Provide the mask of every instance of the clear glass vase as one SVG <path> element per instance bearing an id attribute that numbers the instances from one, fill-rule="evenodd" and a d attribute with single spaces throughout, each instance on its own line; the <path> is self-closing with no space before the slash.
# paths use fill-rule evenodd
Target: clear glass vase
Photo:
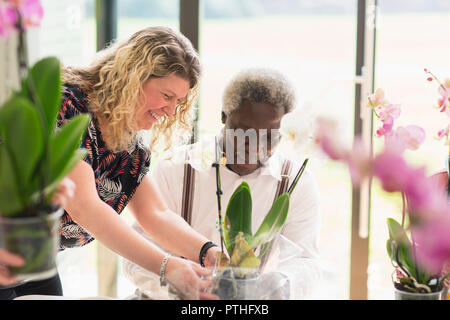
<path id="1" fill-rule="evenodd" d="M 426 293 L 414 293 L 403 291 L 396 289 L 394 289 L 395 293 L 395 300 L 440 300 L 442 295 L 442 290 L 438 292 Z"/>
<path id="2" fill-rule="evenodd" d="M 60 239 L 59 229 L 60 219 L 63 213 L 63 208 L 50 213 L 43 213 L 36 217 L 30 217 L 8 218 L 0 216 L 0 245 L 6 250 L 22 257 L 25 261 L 24 265 L 20 267 L 9 267 L 10 273 L 14 275 L 23 282 L 34 280 L 41 280 L 49 278 L 53 276 L 57 273 L 56 262 L 56 256 L 59 249 Z"/>
<path id="3" fill-rule="evenodd" d="M 259 275 L 255 269 L 236 268 L 230 267 L 228 268 L 224 268 L 214 274 L 212 278 L 214 284 L 210 291 L 215 294 L 218 295 L 221 300 L 253 300 L 257 299 L 256 295 L 257 291 L 257 286 Z"/>

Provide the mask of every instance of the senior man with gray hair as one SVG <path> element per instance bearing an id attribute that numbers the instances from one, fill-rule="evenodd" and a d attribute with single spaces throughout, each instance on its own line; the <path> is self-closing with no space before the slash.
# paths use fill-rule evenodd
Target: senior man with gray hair
<path id="1" fill-rule="evenodd" d="M 224 92 L 221 119 L 224 126 L 215 140 L 219 142 L 220 147 L 226 156 L 226 166 L 221 169 L 222 202 L 225 207 L 236 188 L 245 180 L 250 187 L 252 198 L 252 226 L 253 232 L 259 226 L 276 198 L 285 191 L 300 167 L 299 163 L 286 159 L 276 148 L 279 141 L 279 130 L 281 120 L 285 114 L 293 110 L 295 103 L 295 94 L 292 85 L 284 75 L 275 70 L 252 68 L 238 73 L 228 84 Z M 250 298 L 254 299 L 306 299 L 313 291 L 321 278 L 318 248 L 320 226 L 319 201 L 319 192 L 314 176 L 307 168 L 291 196 L 288 216 L 280 234 L 272 243 L 269 251 L 264 255 L 260 267 L 261 275 L 257 289 Z M 150 175 L 168 207 L 181 215 L 190 223 L 192 227 L 216 243 L 220 243 L 218 224 L 215 169 L 211 165 L 203 166 L 208 147 L 216 144 L 201 142 L 180 147 L 157 164 Z M 158 275 L 150 273 L 131 262 L 124 260 L 124 270 L 126 277 L 153 299 L 169 299 L 166 288 L 159 286 Z M 143 232 L 139 225 L 135 224 L 134 228 L 150 241 L 150 237 Z"/>

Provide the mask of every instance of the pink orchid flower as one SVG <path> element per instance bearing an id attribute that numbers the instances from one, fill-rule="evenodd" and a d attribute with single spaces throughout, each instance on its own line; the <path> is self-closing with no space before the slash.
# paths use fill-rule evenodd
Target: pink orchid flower
<path id="1" fill-rule="evenodd" d="M 397 150 L 398 152 L 402 152 L 406 149 L 413 150 L 417 150 L 420 146 L 425 140 L 426 134 L 423 128 L 415 125 L 409 125 L 405 127 L 399 126 L 395 131 L 391 131 L 389 135 L 385 135 L 385 143 L 386 147 L 393 150 Z"/>
<path id="2" fill-rule="evenodd" d="M 394 122 L 394 118 L 392 116 L 388 115 L 387 115 L 384 120 L 383 122 L 382 120 L 383 125 L 379 128 L 377 129 L 376 134 L 379 137 L 389 134 L 392 130 Z"/>
<path id="3" fill-rule="evenodd" d="M 436 139 L 440 140 L 444 138 L 445 138 L 445 144 L 447 145 L 449 144 L 449 140 L 450 124 L 444 129 L 439 130 L 435 137 Z"/>
<path id="4" fill-rule="evenodd" d="M 390 103 L 385 99 L 385 94 L 383 90 L 381 88 L 377 88 L 375 92 L 368 97 L 369 101 L 369 103 L 367 106 L 374 109 L 381 109 Z"/>
<path id="5" fill-rule="evenodd" d="M 39 0 L 8 0 L 4 1 L 0 1 L 0 35 L 5 38 L 8 37 L 11 31 L 17 31 L 18 12 L 22 19 L 22 28 L 25 29 L 28 27 L 34 27 L 39 26 L 43 16 L 43 9 L 41 5 Z"/>
<path id="6" fill-rule="evenodd" d="M 330 119 L 319 117 L 316 121 L 315 131 L 313 135 L 315 140 L 315 144 L 318 145 L 327 156 L 334 160 L 342 160 L 348 158 L 348 151 L 343 146 L 343 144 L 337 141 L 337 137 L 336 133 L 337 129 L 337 123 Z"/>
<path id="7" fill-rule="evenodd" d="M 412 230 L 413 237 L 417 244 L 416 250 L 417 258 L 423 264 L 431 271 L 436 272 L 440 272 L 442 267 L 446 261 L 449 261 L 450 257 L 450 212 L 447 211 L 445 215 L 444 214 L 440 215 L 439 219 L 434 219 L 426 223 L 415 226 Z"/>
<path id="8" fill-rule="evenodd" d="M 314 135 L 316 140 L 316 144 L 318 144 L 324 153 L 333 160 L 340 161 L 348 165 L 353 185 L 358 185 L 362 180 L 371 174 L 372 168 L 372 161 L 371 156 L 368 151 L 364 146 L 360 138 L 356 137 L 354 141 L 352 150 L 347 149 L 341 141 L 338 141 L 336 131 L 336 123 L 331 120 L 323 118 L 318 118 L 316 121 L 316 131 Z"/>
<path id="9" fill-rule="evenodd" d="M 353 185 L 359 184 L 364 177 L 373 176 L 379 179 L 384 190 L 388 192 L 403 192 L 406 196 L 410 217 L 415 219 L 413 225 L 414 241 L 417 245 L 417 254 L 419 261 L 430 268 L 442 267 L 444 261 L 450 261 L 450 206 L 446 196 L 446 192 L 437 192 L 431 180 L 426 177 L 425 167 L 415 168 L 408 165 L 403 157 L 403 153 L 406 149 L 415 150 L 425 141 L 425 132 L 421 127 L 413 125 L 393 129 L 395 119 L 399 117 L 401 111 L 398 105 L 389 104 L 385 98 L 382 89 L 377 89 L 377 91 L 369 97 L 369 105 L 383 124 L 377 131 L 377 136 L 385 136 L 385 149 L 373 159 L 366 153 L 360 140 L 356 139 L 352 150 L 345 149 L 339 142 L 335 131 L 326 126 L 319 126 L 319 143 L 325 153 L 332 159 L 346 163 L 349 167 Z M 440 92 L 443 96 L 442 104 L 447 103 L 450 91 L 442 88 Z M 449 137 L 450 126 L 438 133 L 439 138 Z M 450 89 L 450 80 L 442 87 Z M 445 112 L 449 112 L 447 106 Z"/>
<path id="10" fill-rule="evenodd" d="M 417 250 L 417 257 L 426 267 L 435 272 L 439 272 L 441 267 L 447 263 L 447 269 L 443 273 L 450 272 L 450 231 L 450 204 L 448 201 L 446 189 L 448 181 L 448 175 L 446 171 L 440 171 L 427 178 L 431 185 L 427 185 L 428 191 L 433 197 L 426 208 L 423 208 L 421 212 L 419 210 L 420 218 L 420 223 L 412 227 L 412 231 L 414 238 L 418 245 Z"/>
<path id="11" fill-rule="evenodd" d="M 374 159 L 373 168 L 373 174 L 380 179 L 383 189 L 388 192 L 395 192 L 404 190 L 406 185 L 407 177 L 409 172 L 408 167 L 400 153 L 394 152 L 385 149 L 382 153 L 378 154 Z"/>
<path id="12" fill-rule="evenodd" d="M 400 115 L 401 114 L 401 110 L 400 105 L 388 104 L 385 108 L 381 110 L 379 114 L 380 120 L 384 121 L 387 117 L 392 117 L 393 119 L 397 119 Z"/>
<path id="13" fill-rule="evenodd" d="M 399 105 L 389 104 L 384 108 L 380 109 L 377 115 L 382 122 L 383 124 L 376 132 L 377 136 L 379 137 L 390 133 L 392 130 L 394 123 L 394 119 L 398 118 L 400 116 L 401 110 Z"/>
<path id="14" fill-rule="evenodd" d="M 40 21 L 42 20 L 43 16 L 43 9 L 41 5 L 39 0 L 23 0 L 20 6 L 19 7 L 20 12 L 23 18 L 23 22 L 26 27 L 35 27 L 40 25 Z"/>
<path id="15" fill-rule="evenodd" d="M 413 211 L 421 210 L 431 204 L 433 200 L 430 190 L 431 190 L 431 185 L 426 176 L 424 167 L 416 169 L 409 166 L 403 158 L 402 154 L 396 150 L 386 149 L 376 156 L 373 163 L 373 175 L 377 177 L 380 181 L 384 190 L 388 192 L 404 192 L 408 200 L 408 204 Z"/>
<path id="16" fill-rule="evenodd" d="M 351 178 L 353 185 L 360 185 L 361 181 L 372 174 L 373 166 L 373 161 L 371 156 L 368 151 L 365 147 L 360 137 L 356 137 L 351 152 L 348 153 L 344 161 L 348 164 Z"/>
<path id="17" fill-rule="evenodd" d="M 435 204 L 435 195 L 432 191 L 432 185 L 426 175 L 424 167 L 415 169 L 411 168 L 407 171 L 407 175 L 405 179 L 405 183 L 403 191 L 406 194 L 411 214 L 434 211 L 433 207 Z"/>
<path id="18" fill-rule="evenodd" d="M 3 38 L 7 38 L 8 37 L 10 32 L 14 30 L 15 30 L 15 26 L 17 22 L 17 15 L 15 9 L 7 5 L 3 4 L 0 1 L 0 34 Z"/>
<path id="19" fill-rule="evenodd" d="M 399 105 L 389 103 L 385 98 L 384 91 L 379 87 L 375 92 L 368 97 L 369 101 L 368 107 L 372 108 L 374 110 L 375 114 L 380 120 L 383 125 L 376 130 L 376 135 L 379 137 L 389 134 L 393 130 L 394 120 L 400 116 L 401 110 Z"/>

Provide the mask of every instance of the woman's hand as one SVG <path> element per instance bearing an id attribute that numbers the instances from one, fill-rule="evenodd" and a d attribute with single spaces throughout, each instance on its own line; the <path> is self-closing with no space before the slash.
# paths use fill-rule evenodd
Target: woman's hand
<path id="1" fill-rule="evenodd" d="M 66 177 L 62 179 L 58 187 L 58 188 L 52 198 L 52 203 L 60 206 L 63 207 L 74 197 L 75 188 L 75 184 L 70 178 Z"/>
<path id="2" fill-rule="evenodd" d="M 191 261 L 175 257 L 170 257 L 166 265 L 165 278 L 169 284 L 175 288 L 180 293 L 182 297 L 189 300 L 206 299 L 218 299 L 217 296 L 209 292 L 205 292 L 206 289 L 212 286 L 212 280 L 202 279 L 199 277 L 207 277 L 211 276 L 211 271 L 205 268 L 203 268 L 198 264 Z"/>
<path id="3" fill-rule="evenodd" d="M 19 281 L 18 280 L 15 276 L 10 275 L 7 266 L 14 266 L 19 267 L 23 265 L 24 261 L 21 257 L 11 253 L 5 250 L 0 248 L 0 285 L 6 286 L 11 285 Z"/>

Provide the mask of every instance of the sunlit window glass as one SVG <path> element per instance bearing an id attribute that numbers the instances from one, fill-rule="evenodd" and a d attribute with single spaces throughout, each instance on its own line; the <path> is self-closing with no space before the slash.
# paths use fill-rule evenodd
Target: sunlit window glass
<path id="1" fill-rule="evenodd" d="M 204 136 L 211 136 L 221 128 L 220 115 L 222 104 L 222 93 L 227 83 L 233 75 L 245 68 L 252 67 L 268 67 L 277 69 L 289 77 L 296 87 L 300 107 L 304 103 L 309 103 L 311 108 L 320 108 L 320 113 L 339 120 L 343 125 L 342 134 L 346 142 L 351 143 L 353 135 L 354 99 L 354 87 L 353 78 L 355 67 L 356 27 L 356 1 L 351 0 L 339 1 L 227 1 L 205 0 L 202 7 L 203 17 L 201 24 L 200 51 L 203 68 L 201 95 L 200 133 Z M 317 178 L 322 196 L 321 203 L 323 224 L 321 238 L 321 254 L 324 262 L 325 278 L 315 298 L 324 299 L 347 299 L 349 292 L 350 241 L 351 187 L 347 170 L 341 165 L 323 160 L 311 160 L 309 165 Z"/>

